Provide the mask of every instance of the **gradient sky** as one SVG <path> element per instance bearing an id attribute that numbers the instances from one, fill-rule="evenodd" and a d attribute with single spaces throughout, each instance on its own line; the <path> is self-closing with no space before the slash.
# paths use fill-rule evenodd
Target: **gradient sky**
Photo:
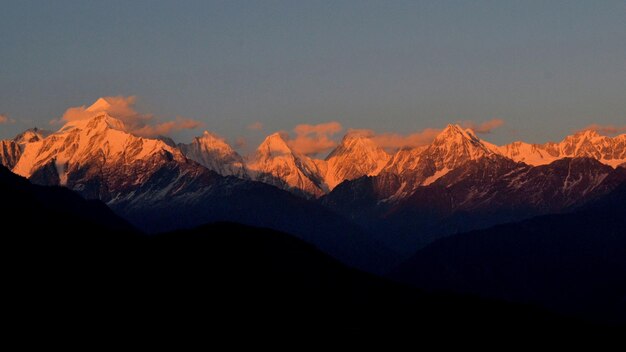
<path id="1" fill-rule="evenodd" d="M 100 96 L 137 95 L 137 109 L 167 120 L 179 116 L 203 121 L 204 127 L 232 140 L 244 135 L 252 145 L 268 132 L 292 129 L 296 124 L 338 121 L 345 127 L 373 129 L 377 131 L 407 133 L 460 120 L 484 121 L 499 117 L 507 123 L 485 138 L 498 144 L 520 139 L 532 142 L 555 140 L 590 124 L 626 125 L 626 1 L 337 1 L 4 1 L 0 13 L 0 112 L 15 122 L 0 124 L 0 138 L 7 138 L 32 125 L 50 128 L 49 121 L 60 117 L 68 107 L 93 103 Z M 185 142 L 202 131 L 176 132 L 175 139 Z M 245 127 L 260 121 L 265 130 L 256 132 Z"/>

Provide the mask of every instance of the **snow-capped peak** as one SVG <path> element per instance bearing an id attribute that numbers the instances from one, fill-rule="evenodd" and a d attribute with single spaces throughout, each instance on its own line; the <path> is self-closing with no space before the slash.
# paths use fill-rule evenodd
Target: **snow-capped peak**
<path id="1" fill-rule="evenodd" d="M 86 109 L 86 111 L 93 112 L 101 112 L 106 111 L 111 108 L 112 105 L 104 98 L 99 98 L 99 99 Z"/>
<path id="2" fill-rule="evenodd" d="M 535 166 L 548 164 L 556 160 L 568 157 L 572 158 L 583 157 L 593 158 L 605 164 L 616 167 L 626 161 L 626 135 L 622 135 L 614 137 L 603 136 L 594 130 L 588 129 L 566 137 L 561 142 L 557 143 L 550 142 L 543 144 L 530 144 L 522 142 L 515 142 L 498 148 L 502 155 L 514 160 L 519 161 Z"/>
<path id="3" fill-rule="evenodd" d="M 431 144 L 410 149 L 399 150 L 392 158 L 382 172 L 398 175 L 403 186 L 391 197 L 402 197 L 410 193 L 418 186 L 431 184 L 452 170 L 470 161 L 493 155 L 495 146 L 484 143 L 479 139 L 471 129 L 464 129 L 456 124 L 450 124 L 437 135 Z"/>
<path id="4" fill-rule="evenodd" d="M 195 142 L 196 141 L 201 145 L 208 149 L 215 149 L 222 150 L 225 152 L 229 153 L 234 150 L 227 144 L 225 140 L 214 134 L 210 132 L 205 130 L 202 135 L 203 136 L 193 138 Z"/>
<path id="5" fill-rule="evenodd" d="M 43 139 L 52 133 L 46 130 L 42 130 L 35 127 L 35 128 L 28 129 L 21 133 L 16 136 L 13 140 L 16 143 L 20 145 L 24 145 L 28 143 L 36 142 Z"/>
<path id="6" fill-rule="evenodd" d="M 307 156 L 294 152 L 289 146 L 284 136 L 280 133 L 275 133 L 268 136 L 259 146 L 252 160 L 248 165 L 248 171 L 254 179 L 288 190 L 296 190 L 310 196 L 320 196 L 327 191 L 320 169 L 317 163 Z"/>
<path id="7" fill-rule="evenodd" d="M 186 157 L 199 163 L 207 168 L 225 176 L 230 175 L 241 177 L 246 177 L 246 172 L 243 158 L 222 138 L 208 131 L 204 131 L 203 135 L 194 138 L 191 144 L 179 144 L 179 147 Z"/>
<path id="8" fill-rule="evenodd" d="M 469 160 L 475 160 L 493 153 L 471 130 L 465 130 L 458 125 L 448 125 L 435 139 L 431 145 L 425 150 L 437 166 L 438 171 L 441 165 L 451 169 Z"/>
<path id="9" fill-rule="evenodd" d="M 380 172 L 390 159 L 390 155 L 377 145 L 369 138 L 360 134 L 352 133 L 348 133 L 342 140 L 340 144 L 330 153 L 326 159 L 327 170 L 325 176 L 326 185 L 331 189 L 345 180 L 352 180 L 366 175 L 371 176 L 376 175 Z"/>
<path id="10" fill-rule="evenodd" d="M 439 145 L 457 143 L 463 143 L 464 141 L 468 141 L 477 146 L 482 145 L 480 140 L 471 129 L 464 129 L 457 124 L 448 124 L 446 128 L 436 136 L 433 142 L 434 145 Z"/>
<path id="11" fill-rule="evenodd" d="M 94 131 L 99 131 L 101 132 L 107 129 L 112 129 L 120 131 L 127 131 L 126 127 L 122 121 L 118 119 L 113 117 L 105 112 L 101 112 L 92 117 L 84 119 L 80 119 L 67 122 L 58 132 L 67 132 L 73 129 L 81 130 Z"/>
<path id="12" fill-rule="evenodd" d="M 576 137 L 580 137 L 590 139 L 594 139 L 598 137 L 601 137 L 596 130 L 592 129 L 588 129 L 577 132 L 572 136 Z"/>
<path id="13" fill-rule="evenodd" d="M 294 154 L 294 151 L 288 146 L 287 142 L 281 133 L 277 132 L 266 137 L 264 141 L 261 143 L 257 149 L 257 153 L 264 156 L 269 157 L 277 156 L 281 155 Z"/>
<path id="14" fill-rule="evenodd" d="M 43 168 L 53 164 L 56 169 L 60 184 L 65 185 L 68 181 L 68 175 L 76 169 L 89 165 L 102 163 L 120 166 L 128 165 L 137 161 L 144 162 L 152 156 L 165 152 L 182 157 L 180 152 L 159 140 L 138 137 L 126 132 L 124 124 L 106 113 L 98 113 L 94 117 L 67 122 L 59 131 L 39 141 L 27 144 L 18 162 L 13 169 L 14 172 L 25 177 L 29 177 Z"/>

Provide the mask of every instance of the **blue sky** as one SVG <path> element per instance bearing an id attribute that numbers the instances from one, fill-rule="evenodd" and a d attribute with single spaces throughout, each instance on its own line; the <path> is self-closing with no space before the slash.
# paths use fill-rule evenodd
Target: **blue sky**
<path id="1" fill-rule="evenodd" d="M 278 130 L 290 130 L 297 125 L 337 121 L 345 128 L 363 128 L 383 132 L 409 133 L 461 120 L 480 122 L 498 118 L 506 123 L 485 138 L 498 144 L 520 139 L 535 143 L 558 139 L 590 124 L 626 126 L 626 1 L 269 1 L 154 1 L 2 1 L 0 15 L 0 112 L 15 122 L 0 124 L 0 138 L 7 138 L 30 126 L 49 127 L 49 121 L 60 117 L 68 107 L 92 104 L 99 96 L 137 95 L 137 109 L 166 120 L 180 116 L 201 121 L 205 128 L 233 140 L 243 136 L 253 145 L 266 134 Z M 201 130 L 174 132 L 176 140 L 188 141 Z M 254 122 L 262 122 L 263 131 L 247 129 Z"/>

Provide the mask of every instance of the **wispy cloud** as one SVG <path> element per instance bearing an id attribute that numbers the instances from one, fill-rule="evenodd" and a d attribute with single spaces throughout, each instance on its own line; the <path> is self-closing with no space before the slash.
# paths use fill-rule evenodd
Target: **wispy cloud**
<path id="1" fill-rule="evenodd" d="M 247 126 L 247 128 L 250 130 L 257 131 L 261 131 L 265 128 L 264 127 L 263 123 L 257 121 Z"/>
<path id="2" fill-rule="evenodd" d="M 372 130 L 364 129 L 353 129 L 348 132 L 351 134 L 357 134 L 371 139 L 377 145 L 382 148 L 389 150 L 393 150 L 408 147 L 417 147 L 431 143 L 434 139 L 442 130 L 433 128 L 426 128 L 426 129 L 407 134 L 391 133 L 378 133 Z"/>
<path id="3" fill-rule="evenodd" d="M 100 113 L 105 112 L 122 121 L 129 132 L 140 136 L 151 137 L 170 134 L 171 132 L 188 129 L 194 129 L 202 125 L 200 122 L 189 118 L 177 117 L 173 120 L 160 122 L 152 114 L 140 113 L 135 108 L 136 96 L 111 96 L 99 98 L 93 105 L 88 107 L 84 106 L 68 108 L 60 119 L 51 121 L 52 124 L 88 119 L 93 117 Z"/>
<path id="4" fill-rule="evenodd" d="M 493 130 L 498 128 L 505 124 L 504 120 L 500 119 L 493 119 L 481 123 L 477 123 L 472 121 L 462 121 L 458 123 L 464 128 L 468 128 L 479 134 L 490 134 Z"/>
<path id="5" fill-rule="evenodd" d="M 5 114 L 0 114 L 0 124 L 11 124 L 15 123 L 15 120 L 10 118 Z"/>
<path id="6" fill-rule="evenodd" d="M 615 135 L 619 134 L 626 133 L 626 126 L 604 125 L 596 124 L 592 124 L 590 125 L 589 125 L 584 128 L 577 131 L 575 132 L 579 132 L 588 130 L 592 130 L 598 132 L 599 134 L 606 135 Z"/>
<path id="7" fill-rule="evenodd" d="M 235 148 L 239 149 L 243 149 L 247 147 L 248 143 L 247 139 L 244 137 L 237 137 L 235 140 L 234 144 Z"/>
<path id="8" fill-rule="evenodd" d="M 131 131 L 134 134 L 141 136 L 149 137 L 161 135 L 167 135 L 173 132 L 183 130 L 189 129 L 193 129 L 197 128 L 201 126 L 200 122 L 195 120 L 181 117 L 176 117 L 176 119 L 174 120 L 156 124 L 154 125 L 144 125 L 143 127 L 137 128 Z"/>
<path id="9" fill-rule="evenodd" d="M 295 137 L 289 139 L 288 143 L 295 152 L 307 155 L 319 154 L 328 151 L 337 145 L 337 141 L 333 139 L 333 136 L 340 132 L 343 128 L 339 122 L 334 121 L 315 125 L 307 124 L 301 124 L 296 126 L 293 130 Z"/>

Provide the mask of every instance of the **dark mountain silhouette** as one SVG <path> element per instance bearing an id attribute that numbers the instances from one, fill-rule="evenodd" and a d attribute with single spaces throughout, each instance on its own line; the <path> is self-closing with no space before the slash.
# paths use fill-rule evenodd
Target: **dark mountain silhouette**
<path id="1" fill-rule="evenodd" d="M 103 203 L 99 201 L 84 199 L 76 193 L 64 187 L 37 186 L 33 184 L 24 178 L 17 176 L 0 164 L 0 194 L 2 194 L 2 202 L 0 202 L 0 212 L 3 216 L 3 225 L 16 227 L 27 234 L 40 232 L 44 235 L 53 229 L 70 234 L 83 231 L 85 225 L 119 231 L 134 231 L 133 227 L 126 221 L 120 218 Z M 21 222 L 25 217 L 27 222 Z"/>
<path id="2" fill-rule="evenodd" d="M 11 306 L 4 313 L 14 326 L 29 326 L 29 334 L 38 333 L 34 326 L 50 332 L 61 330 L 77 333 L 95 333 L 110 338 L 118 331 L 127 331 L 134 335 L 143 329 L 171 333 L 182 328 L 206 334 L 217 330 L 246 331 L 294 331 L 304 334 L 330 329 L 344 332 L 405 333 L 426 337 L 437 332 L 475 333 L 486 332 L 515 336 L 522 329 L 527 332 L 541 332 L 554 336 L 555 331 L 591 331 L 608 334 L 612 329 L 563 318 L 532 307 L 451 295 L 432 295 L 349 268 L 304 242 L 284 233 L 229 223 L 219 223 L 188 230 L 149 236 L 135 231 L 97 202 L 85 201 L 66 190 L 31 185 L 26 181 L 1 169 L 0 185 L 3 193 L 2 211 L 8 221 L 28 215 L 32 222 L 14 231 L 3 231 L 2 239 L 8 252 L 4 294 Z"/>
<path id="3" fill-rule="evenodd" d="M 394 271 L 391 276 L 396 279 L 424 289 L 476 294 L 481 296 L 519 302 L 532 302 L 563 313 L 605 321 L 626 323 L 626 183 L 610 194 L 572 213 L 542 216 L 521 222 L 496 226 L 485 230 L 480 230 L 452 236 L 438 241 L 417 252 L 413 257 Z"/>
<path id="4" fill-rule="evenodd" d="M 557 160 L 549 164 L 535 167 L 498 156 L 468 161 L 452 170 L 431 184 L 418 187 L 409 195 L 399 201 L 381 200 L 390 193 L 389 189 L 399 188 L 400 180 L 396 177 L 383 174 L 342 183 L 329 194 L 321 199 L 322 203 L 343 216 L 380 235 L 378 239 L 394 250 L 401 252 L 414 251 L 445 236 L 525 219 L 540 215 L 567 212 L 609 193 L 626 180 L 626 169 L 610 167 L 590 158 L 566 158 Z"/>

